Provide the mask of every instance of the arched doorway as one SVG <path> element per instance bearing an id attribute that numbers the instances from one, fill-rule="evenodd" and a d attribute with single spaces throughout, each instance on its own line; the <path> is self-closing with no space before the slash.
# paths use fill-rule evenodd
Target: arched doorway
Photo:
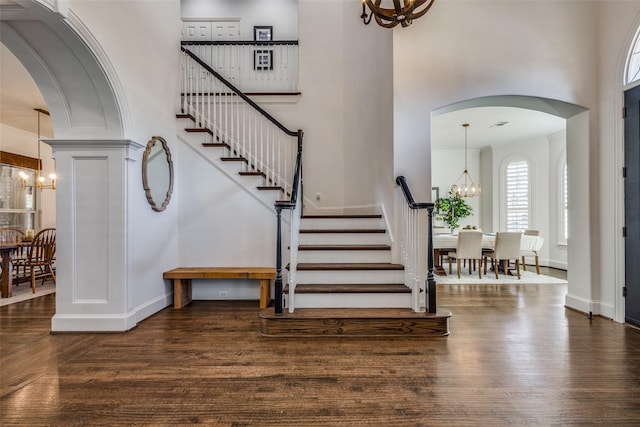
<path id="1" fill-rule="evenodd" d="M 0 39 L 25 67 L 37 85 L 49 109 L 55 138 L 44 141 L 52 146 L 58 174 L 56 195 L 57 239 L 57 272 L 56 313 L 52 321 L 52 330 L 125 330 L 135 325 L 135 319 L 125 314 L 126 282 L 120 277 L 110 278 L 111 271 L 122 271 L 127 262 L 121 254 L 126 243 L 124 234 L 116 232 L 126 216 L 126 211 L 112 202 L 123 199 L 126 189 L 128 150 L 138 145 L 123 138 L 127 134 L 128 110 L 118 80 L 106 57 L 90 34 L 75 16 L 65 16 L 64 4 L 35 1 L 3 4 L 0 15 Z M 97 319 L 95 325 L 87 321 L 95 311 L 106 312 L 112 323 Z"/>
<path id="2" fill-rule="evenodd" d="M 567 266 L 580 264 L 581 268 L 568 270 L 569 287 L 565 302 L 567 306 L 590 314 L 595 310 L 592 303 L 591 286 L 585 287 L 585 283 L 592 284 L 592 267 L 579 260 L 590 259 L 591 245 L 590 233 L 581 232 L 581 230 L 590 230 L 589 197 L 589 182 L 588 167 L 580 167 L 589 164 L 588 150 L 584 146 L 589 134 L 588 119 L 589 111 L 583 107 L 557 100 L 525 96 L 506 95 L 476 98 L 452 104 L 433 110 L 432 117 L 463 110 L 487 107 L 505 107 L 537 111 L 558 117 L 566 122 L 566 164 L 577 166 L 567 168 L 568 177 L 568 192 L 571 196 L 568 212 L 569 231 L 571 242 L 567 249 Z M 551 169 L 557 165 L 549 165 Z"/>

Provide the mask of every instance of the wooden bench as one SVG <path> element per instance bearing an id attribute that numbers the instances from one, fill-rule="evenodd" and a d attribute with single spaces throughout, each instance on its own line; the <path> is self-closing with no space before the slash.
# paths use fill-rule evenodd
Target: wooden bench
<path id="1" fill-rule="evenodd" d="M 276 278 L 276 268 L 260 267 L 180 267 L 163 273 L 163 278 L 173 280 L 174 294 L 174 308 L 179 309 L 190 303 L 192 299 L 192 279 L 243 279 L 260 280 L 260 308 L 267 308 L 270 301 L 270 282 Z"/>

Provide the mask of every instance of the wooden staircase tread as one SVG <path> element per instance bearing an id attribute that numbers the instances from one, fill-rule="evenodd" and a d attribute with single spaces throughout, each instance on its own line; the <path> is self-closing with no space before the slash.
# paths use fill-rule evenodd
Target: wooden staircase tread
<path id="1" fill-rule="evenodd" d="M 239 172 L 239 175 L 244 176 L 264 176 L 266 175 L 262 172 L 258 171 L 243 171 Z"/>
<path id="2" fill-rule="evenodd" d="M 259 315 L 260 323 L 260 335 L 266 337 L 392 337 L 397 338 L 404 337 L 408 338 L 419 337 L 444 337 L 450 334 L 449 323 L 451 312 L 440 310 L 434 314 L 421 312 L 417 313 L 408 308 L 302 308 L 296 309 L 294 313 L 285 312 L 280 314 L 275 314 L 275 309 L 271 307 L 260 311 Z"/>
<path id="3" fill-rule="evenodd" d="M 178 113 L 180 114 L 176 114 L 176 118 L 181 119 L 189 119 L 195 122 L 195 117 L 190 114 Z"/>
<path id="4" fill-rule="evenodd" d="M 213 133 L 210 129 L 206 128 L 185 128 L 185 131 L 189 133 L 207 133 L 213 135 Z"/>
<path id="5" fill-rule="evenodd" d="M 376 251 L 389 250 L 392 248 L 388 245 L 380 244 L 374 244 L 368 245 L 363 245 L 299 245 L 297 250 L 330 251 Z"/>
<path id="6" fill-rule="evenodd" d="M 313 271 L 336 270 L 404 270 L 404 266 L 400 264 L 386 263 L 297 263 L 297 271 Z"/>
<path id="7" fill-rule="evenodd" d="M 240 157 L 223 157 L 219 159 L 224 162 L 228 162 L 239 161 L 243 162 L 248 163 L 248 161 L 246 158 Z"/>
<path id="8" fill-rule="evenodd" d="M 353 293 L 411 293 L 411 289 L 403 284 L 377 284 L 373 283 L 353 284 L 303 284 L 301 283 L 296 285 L 295 294 L 311 293 L 315 294 L 324 293 L 336 294 Z M 284 288 L 284 292 L 288 294 L 289 286 L 287 283 Z"/>
<path id="9" fill-rule="evenodd" d="M 284 188 L 276 186 L 266 185 L 261 185 L 257 187 L 255 187 L 259 190 L 271 190 L 284 191 Z"/>
<path id="10" fill-rule="evenodd" d="M 220 142 L 216 143 L 202 143 L 202 146 L 205 147 L 213 147 L 230 148 L 230 147 L 227 143 L 221 142 L 223 143 Z"/>
<path id="11" fill-rule="evenodd" d="M 264 318 L 295 319 L 347 319 L 351 318 L 372 319 L 409 319 L 432 318 L 451 318 L 451 311 L 439 310 L 434 314 L 423 312 L 415 312 L 409 308 L 297 308 L 294 313 L 290 313 L 285 310 L 281 315 L 275 315 L 273 306 L 260 311 L 259 317 Z"/>
<path id="12" fill-rule="evenodd" d="M 352 233 L 356 233 L 360 234 L 371 233 L 381 234 L 386 233 L 386 229 L 302 229 L 298 232 L 305 234 L 330 234 L 341 233 L 345 234 Z"/>
<path id="13" fill-rule="evenodd" d="M 375 218 L 379 219 L 382 218 L 382 214 L 336 214 L 334 215 L 303 215 L 302 218 L 305 219 L 362 219 Z"/>

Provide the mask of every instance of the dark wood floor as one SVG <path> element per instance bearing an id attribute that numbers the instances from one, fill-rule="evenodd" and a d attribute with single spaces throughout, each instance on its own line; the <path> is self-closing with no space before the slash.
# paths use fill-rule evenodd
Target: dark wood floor
<path id="1" fill-rule="evenodd" d="M 452 311 L 451 336 L 440 338 L 329 338 L 301 339 L 263 338 L 258 335 L 258 303 L 196 301 L 181 310 L 167 309 L 144 321 L 130 333 L 100 334 L 49 334 L 50 320 L 54 310 L 53 295 L 0 308 L 1 376 L 0 426 L 162 425 L 259 426 L 272 425 L 317 426 L 538 425 L 640 425 L 640 331 L 602 318 L 588 319 L 585 315 L 563 308 L 566 285 L 439 285 L 439 305 Z"/>

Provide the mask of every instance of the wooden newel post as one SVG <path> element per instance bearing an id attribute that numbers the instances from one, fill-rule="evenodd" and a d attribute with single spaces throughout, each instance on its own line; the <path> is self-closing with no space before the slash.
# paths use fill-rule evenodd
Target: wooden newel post
<path id="1" fill-rule="evenodd" d="M 276 204 L 277 222 L 276 264 L 275 293 L 275 315 L 282 315 L 283 311 L 283 291 L 282 268 L 282 256 L 281 225 L 281 219 L 282 207 Z"/>
<path id="2" fill-rule="evenodd" d="M 434 258 L 433 235 L 433 217 L 434 203 L 427 203 L 428 219 L 428 272 L 425 285 L 427 301 L 426 301 L 428 313 L 435 314 L 437 310 L 436 303 L 436 284 L 434 276 Z"/>

